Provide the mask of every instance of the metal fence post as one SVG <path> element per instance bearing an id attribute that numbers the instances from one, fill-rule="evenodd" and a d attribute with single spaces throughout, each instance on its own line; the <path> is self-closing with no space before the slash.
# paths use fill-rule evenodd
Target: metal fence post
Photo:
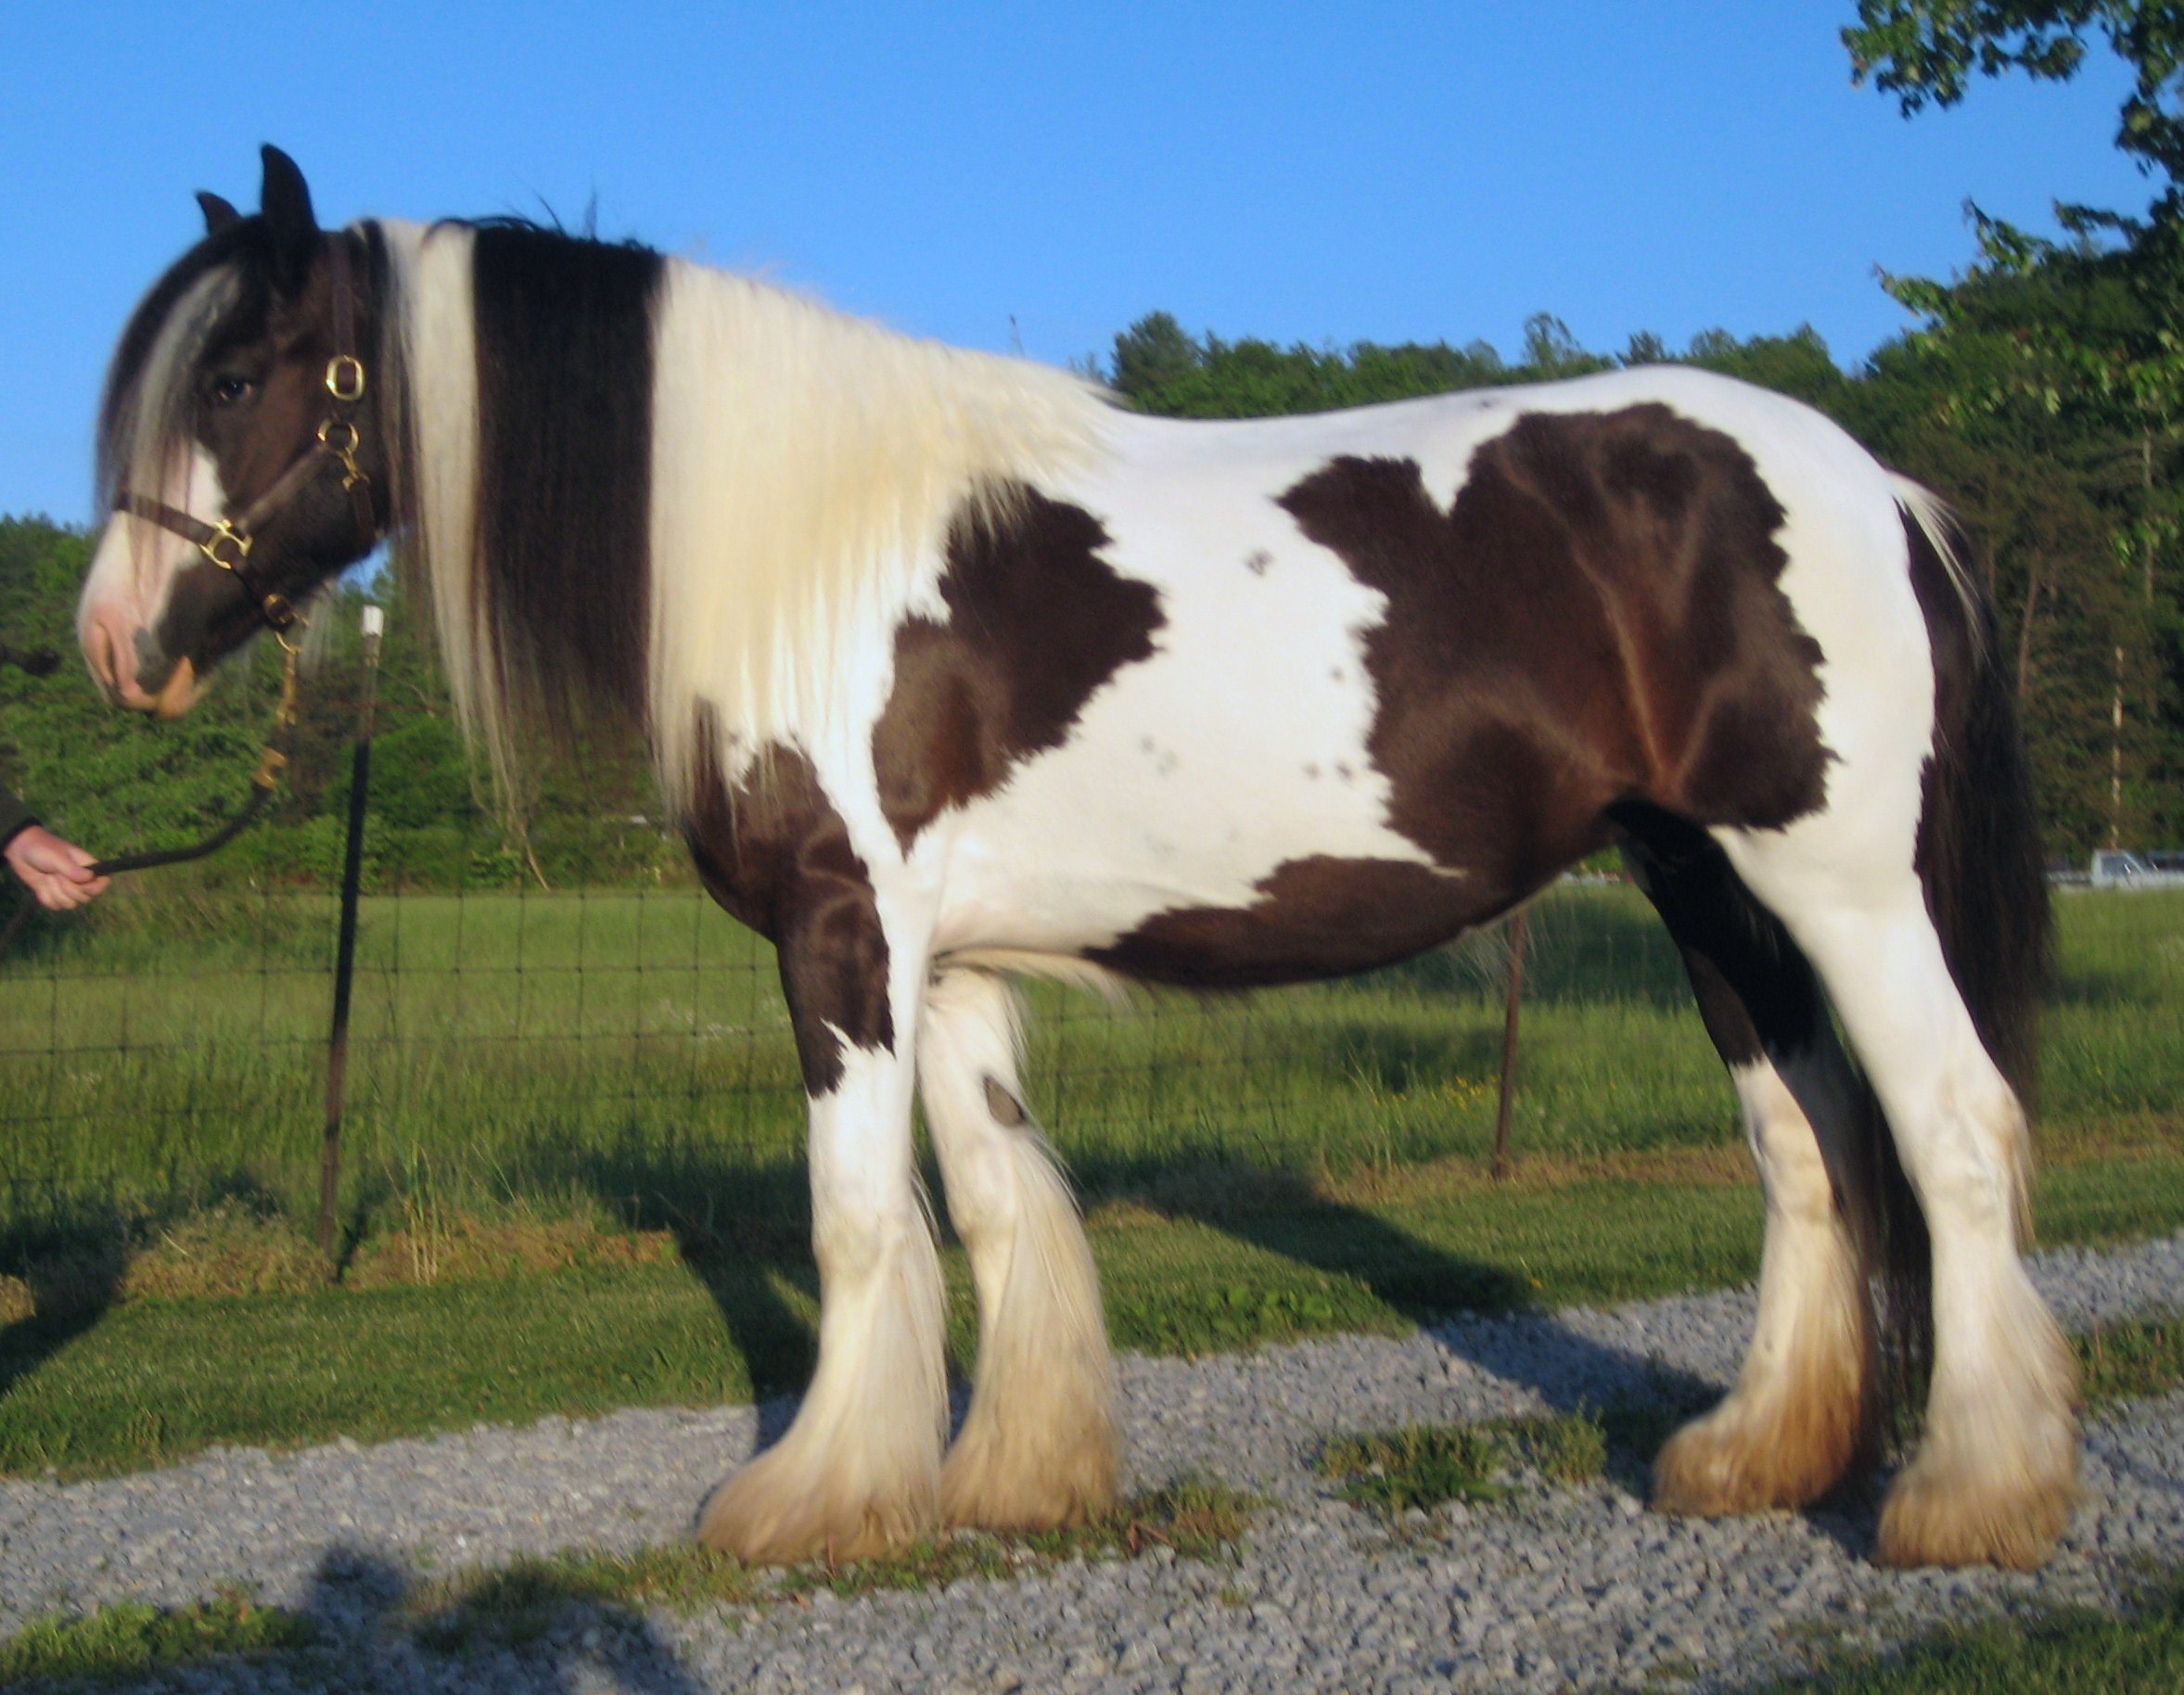
<path id="1" fill-rule="evenodd" d="M 317 1243 L 332 1271 L 336 1243 L 336 1212 L 340 1173 L 349 1024 L 354 961 L 377 679 L 384 621 L 383 608 L 366 604 L 362 612 L 363 665 L 357 725 L 353 748 L 340 905 L 338 945 L 326 1085 L 326 1115 L 321 1157 Z"/>
<path id="2" fill-rule="evenodd" d="M 1506 1179 L 1511 1172 L 1510 1134 L 1514 1095 L 1520 1012 L 1529 908 L 1520 909 L 1511 923 L 1508 934 L 1510 955 L 1504 1031 L 1502 1043 L 1494 1152 L 1491 1174 L 1496 1182 Z"/>

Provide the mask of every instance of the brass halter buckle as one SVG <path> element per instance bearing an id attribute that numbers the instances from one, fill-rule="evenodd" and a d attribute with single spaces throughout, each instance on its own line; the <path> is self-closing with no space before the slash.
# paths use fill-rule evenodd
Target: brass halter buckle
<path id="1" fill-rule="evenodd" d="M 305 619 L 290 600 L 276 591 L 261 591 L 245 577 L 242 567 L 247 564 L 254 537 L 237 531 L 224 516 L 210 525 L 211 534 L 197 544 L 201 554 L 212 564 L 235 577 L 248 594 L 258 602 L 261 617 L 283 648 L 292 656 L 296 650 L 286 632 Z M 224 544 L 233 554 L 223 551 Z"/>
<path id="2" fill-rule="evenodd" d="M 325 378 L 325 386 L 331 396 L 341 403 L 350 404 L 361 400 L 366 389 L 366 373 L 362 360 L 352 354 L 336 354 L 329 360 Z"/>
<path id="3" fill-rule="evenodd" d="M 210 523 L 211 534 L 198 543 L 199 551 L 211 564 L 232 574 L 238 574 L 242 566 L 247 563 L 254 538 L 235 530 L 229 519 L 223 517 Z M 232 553 L 223 552 L 224 543 Z"/>

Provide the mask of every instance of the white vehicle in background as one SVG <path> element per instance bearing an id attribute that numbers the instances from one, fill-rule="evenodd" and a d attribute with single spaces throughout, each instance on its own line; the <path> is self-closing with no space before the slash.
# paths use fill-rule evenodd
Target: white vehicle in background
<path id="1" fill-rule="evenodd" d="M 2102 849 L 2092 854 L 2088 881 L 2093 888 L 2141 890 L 2158 888 L 2184 888 L 2184 854 L 2169 852 L 2152 853 L 2118 849 Z"/>

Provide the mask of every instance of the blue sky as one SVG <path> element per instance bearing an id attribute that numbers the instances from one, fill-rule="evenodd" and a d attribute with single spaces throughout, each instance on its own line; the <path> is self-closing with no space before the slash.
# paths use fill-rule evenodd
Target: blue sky
<path id="1" fill-rule="evenodd" d="M 1588 345 L 1613 350 L 1646 328 L 1677 344 L 1715 325 L 1745 335 L 1812 323 L 1848 364 L 1904 325 L 1873 270 L 1947 274 L 1970 254 L 1962 202 L 2044 227 L 2053 198 L 2139 208 L 2147 188 L 2111 145 L 2123 73 L 2100 60 L 2077 84 L 1983 83 L 1958 110 L 1905 121 L 1872 89 L 1852 89 L 1838 36 L 1852 0 L 1440 0 L 1440 5 L 1211 3 L 1089 6 L 558 4 L 108 5 L 0 0 L 0 510 L 88 519 L 90 422 L 104 363 L 134 299 L 199 231 L 191 190 L 208 186 L 253 207 L 260 141 L 275 140 L 302 163 L 324 219 L 554 211 L 575 223 L 594 201 L 601 231 L 760 273 L 913 332 L 1059 363 L 1106 350 L 1118 329 L 1158 308 L 1194 329 L 1317 343 L 1483 338 L 1513 352 L 1529 313 L 1552 311 Z"/>

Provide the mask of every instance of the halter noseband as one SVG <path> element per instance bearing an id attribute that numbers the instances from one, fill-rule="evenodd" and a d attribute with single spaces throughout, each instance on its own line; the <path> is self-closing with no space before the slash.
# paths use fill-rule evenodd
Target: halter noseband
<path id="1" fill-rule="evenodd" d="M 284 647 L 290 647 L 287 633 L 303 616 L 287 596 L 255 583 L 249 570 L 249 555 L 259 529 L 329 465 L 339 467 L 359 535 L 369 548 L 381 533 L 368 476 L 354 458 L 362 438 L 353 414 L 366 389 L 366 370 L 356 348 L 355 310 L 347 233 L 336 234 L 329 254 L 335 352 L 327 364 L 323 382 L 332 401 L 309 447 L 240 515 L 209 523 L 163 502 L 125 491 L 117 493 L 114 508 L 160 526 L 193 543 L 209 562 L 232 576 Z"/>

